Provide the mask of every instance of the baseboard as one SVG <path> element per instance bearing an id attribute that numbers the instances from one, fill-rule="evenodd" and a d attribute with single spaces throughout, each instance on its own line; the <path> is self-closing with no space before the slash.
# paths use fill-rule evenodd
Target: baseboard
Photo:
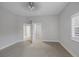
<path id="1" fill-rule="evenodd" d="M 0 50 L 2 50 L 6 48 L 15 44 L 19 42 L 20 42 L 22 41 L 18 41 L 11 43 L 0 48 Z"/>
<path id="2" fill-rule="evenodd" d="M 59 41 L 47 40 L 43 40 L 41 41 L 50 42 L 59 42 Z"/>
<path id="3" fill-rule="evenodd" d="M 67 48 L 63 43 L 59 42 L 70 54 L 74 57 L 78 57 L 75 53 Z"/>

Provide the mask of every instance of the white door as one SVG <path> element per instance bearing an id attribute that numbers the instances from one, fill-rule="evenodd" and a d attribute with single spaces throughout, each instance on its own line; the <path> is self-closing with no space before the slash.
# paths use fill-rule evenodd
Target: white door
<path id="1" fill-rule="evenodd" d="M 31 40 L 31 24 L 24 24 L 23 27 L 23 36 L 24 40 Z"/>
<path id="2" fill-rule="evenodd" d="M 33 28 L 32 33 L 32 41 L 34 42 L 42 39 L 42 31 L 41 24 L 39 23 L 33 23 L 32 26 L 32 30 Z"/>
<path id="3" fill-rule="evenodd" d="M 24 24 L 23 27 L 23 39 L 26 40 L 32 40 L 32 42 L 35 42 L 42 39 L 42 28 L 40 23 L 33 23 L 31 24 Z"/>

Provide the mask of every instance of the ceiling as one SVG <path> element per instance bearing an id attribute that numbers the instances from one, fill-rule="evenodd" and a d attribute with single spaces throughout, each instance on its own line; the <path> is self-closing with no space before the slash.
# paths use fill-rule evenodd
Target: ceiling
<path id="1" fill-rule="evenodd" d="M 35 2 L 35 8 L 32 10 L 31 11 L 28 7 L 27 9 L 27 3 L 25 2 L 5 2 L 1 3 L 1 6 L 4 8 L 17 15 L 24 16 L 34 16 L 47 15 L 58 15 L 63 9 L 67 4 L 67 2 Z"/>

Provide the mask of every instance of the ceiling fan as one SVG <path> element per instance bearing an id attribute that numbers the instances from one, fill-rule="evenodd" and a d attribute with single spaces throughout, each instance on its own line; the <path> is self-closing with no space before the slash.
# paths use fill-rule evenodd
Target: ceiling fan
<path id="1" fill-rule="evenodd" d="M 39 3 L 37 2 L 24 2 L 23 5 L 26 10 L 26 7 L 29 11 L 33 11 L 38 9 L 39 5 Z"/>
<path id="2" fill-rule="evenodd" d="M 35 7 L 35 3 L 33 2 L 28 2 L 28 6 L 31 10 L 32 9 Z"/>
<path id="3" fill-rule="evenodd" d="M 28 2 L 30 8 L 33 8 L 34 6 L 34 2 Z"/>

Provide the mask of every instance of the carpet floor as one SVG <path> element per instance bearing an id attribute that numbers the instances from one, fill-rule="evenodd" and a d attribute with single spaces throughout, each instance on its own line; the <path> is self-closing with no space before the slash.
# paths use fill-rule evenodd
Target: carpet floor
<path id="1" fill-rule="evenodd" d="M 29 42 L 29 44 L 26 40 L 25 42 L 20 42 L 11 46 L 4 49 L 0 51 L 0 57 L 72 57 L 61 45 L 57 42 L 42 42 L 42 41 L 31 43 L 33 42 Z"/>

